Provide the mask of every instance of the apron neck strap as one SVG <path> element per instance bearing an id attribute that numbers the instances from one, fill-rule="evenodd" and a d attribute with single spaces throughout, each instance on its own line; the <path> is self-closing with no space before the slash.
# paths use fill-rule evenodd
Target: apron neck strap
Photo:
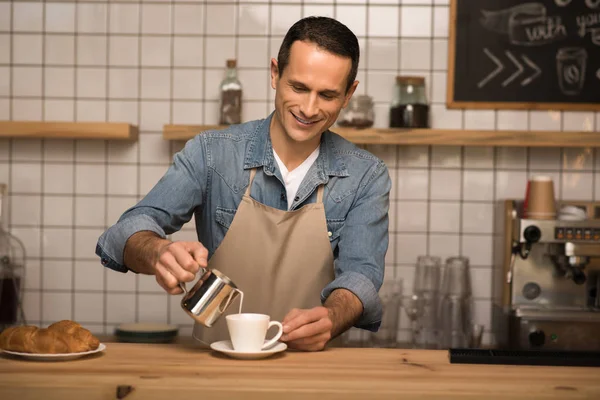
<path id="1" fill-rule="evenodd" d="M 324 185 L 319 185 L 318 189 L 317 190 L 317 203 L 322 203 L 323 199 L 324 187 Z"/>
<path id="2" fill-rule="evenodd" d="M 250 171 L 250 176 L 248 185 L 246 190 L 245 193 L 246 196 L 250 196 L 251 186 L 256 173 L 256 168 L 252 168 Z"/>

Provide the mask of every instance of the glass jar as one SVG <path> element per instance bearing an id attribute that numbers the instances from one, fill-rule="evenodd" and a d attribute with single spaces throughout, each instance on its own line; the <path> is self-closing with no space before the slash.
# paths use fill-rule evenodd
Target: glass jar
<path id="1" fill-rule="evenodd" d="M 429 128 L 429 106 L 427 101 L 424 77 L 402 76 L 397 76 L 394 90 L 394 94 L 390 110 L 390 128 Z"/>
<path id="2" fill-rule="evenodd" d="M 375 116 L 373 99 L 367 95 L 358 95 L 351 98 L 346 108 L 341 110 L 338 120 L 338 125 L 342 127 L 369 128 L 373 125 Z"/>

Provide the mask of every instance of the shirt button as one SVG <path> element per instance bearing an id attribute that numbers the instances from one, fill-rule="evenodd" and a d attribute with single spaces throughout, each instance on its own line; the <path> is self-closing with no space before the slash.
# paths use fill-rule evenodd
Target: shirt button
<path id="1" fill-rule="evenodd" d="M 281 200 L 285 200 L 286 198 L 285 193 L 281 193 L 281 197 L 280 195 Z"/>
<path id="2" fill-rule="evenodd" d="M 101 261 L 102 264 L 105 265 L 109 262 L 108 261 L 106 258 L 102 258 Z"/>
<path id="3" fill-rule="evenodd" d="M 294 199 L 294 201 L 299 201 L 300 197 L 299 199 L 299 196 L 296 196 Z"/>
<path id="4" fill-rule="evenodd" d="M 332 232 L 330 231 L 328 231 L 328 236 L 331 237 L 332 236 Z"/>

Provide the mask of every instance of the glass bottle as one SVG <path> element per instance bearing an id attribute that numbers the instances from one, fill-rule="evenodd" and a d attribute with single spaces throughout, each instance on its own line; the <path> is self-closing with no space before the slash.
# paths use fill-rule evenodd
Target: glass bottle
<path id="1" fill-rule="evenodd" d="M 7 219 L 6 212 L 6 184 L 0 184 L 0 332 L 8 327 L 18 324 L 19 321 L 25 323 L 25 318 L 22 305 L 22 296 L 24 284 L 25 272 L 24 264 L 25 262 L 25 250 L 23 244 L 14 236 L 7 232 L 5 228 Z"/>
<path id="2" fill-rule="evenodd" d="M 351 98 L 346 108 L 342 110 L 338 119 L 338 125 L 344 127 L 368 128 L 374 125 L 374 106 L 373 99 L 367 95 L 356 95 Z"/>
<path id="3" fill-rule="evenodd" d="M 241 123 L 242 101 L 242 85 L 237 76 L 236 59 L 229 59 L 227 62 L 227 67 L 225 77 L 220 84 L 220 92 L 221 96 L 220 103 L 220 113 L 219 124 L 224 125 L 237 124 Z"/>
<path id="4" fill-rule="evenodd" d="M 390 128 L 429 128 L 429 106 L 427 101 L 424 77 L 404 76 L 397 76 L 394 91 L 393 99 L 390 110 Z"/>

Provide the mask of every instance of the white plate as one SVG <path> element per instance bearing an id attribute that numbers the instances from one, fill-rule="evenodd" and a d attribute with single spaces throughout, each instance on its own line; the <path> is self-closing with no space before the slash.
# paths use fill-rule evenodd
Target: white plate
<path id="1" fill-rule="evenodd" d="M 63 361 L 76 359 L 82 357 L 100 352 L 105 350 L 106 346 L 104 344 L 100 343 L 97 349 L 85 352 L 73 353 L 49 354 L 28 353 L 16 352 L 5 350 L 0 350 L 4 353 L 15 356 L 35 361 Z"/>
<path id="2" fill-rule="evenodd" d="M 215 342 L 210 345 L 211 349 L 225 354 L 233 358 L 240 359 L 248 360 L 257 359 L 261 359 L 269 357 L 275 354 L 286 350 L 288 346 L 284 343 L 278 342 L 270 348 L 265 350 L 262 350 L 258 352 L 243 352 L 235 351 L 230 340 L 226 340 L 224 341 Z"/>

